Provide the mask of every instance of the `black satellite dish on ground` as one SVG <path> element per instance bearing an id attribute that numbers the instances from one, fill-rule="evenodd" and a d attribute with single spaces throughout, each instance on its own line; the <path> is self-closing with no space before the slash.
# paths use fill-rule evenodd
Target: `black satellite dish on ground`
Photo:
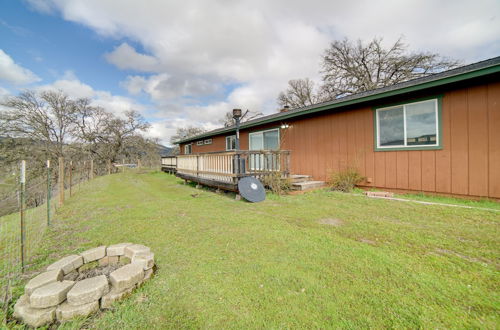
<path id="1" fill-rule="evenodd" d="M 260 202 L 266 199 L 266 193 L 264 188 L 261 182 L 257 179 L 253 177 L 245 177 L 240 179 L 238 183 L 238 189 L 241 196 L 245 199 L 250 202 Z"/>

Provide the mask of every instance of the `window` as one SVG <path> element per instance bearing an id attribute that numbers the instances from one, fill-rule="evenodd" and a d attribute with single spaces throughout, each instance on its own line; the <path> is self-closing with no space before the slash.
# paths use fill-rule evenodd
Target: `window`
<path id="1" fill-rule="evenodd" d="M 198 141 L 197 140 L 197 145 L 200 146 L 204 144 L 204 141 L 202 140 Z"/>
<path id="2" fill-rule="evenodd" d="M 278 150 L 280 146 L 279 139 L 279 129 L 271 129 L 273 130 L 262 131 L 249 134 L 249 138 L 250 150 Z"/>
<path id="3" fill-rule="evenodd" d="M 184 154 L 191 154 L 192 152 L 192 145 L 190 144 L 188 144 L 184 146 Z"/>
<path id="4" fill-rule="evenodd" d="M 205 141 L 204 139 L 204 144 L 207 145 L 212 144 L 212 139 L 206 139 Z"/>
<path id="5" fill-rule="evenodd" d="M 230 136 L 227 136 L 226 139 L 226 150 L 235 150 L 236 148 L 236 136 L 234 135 Z"/>
<path id="6" fill-rule="evenodd" d="M 423 101 L 383 108 L 376 109 L 376 150 L 407 149 L 435 149 L 440 147 L 439 132 L 439 106 L 438 99 L 432 99 Z"/>

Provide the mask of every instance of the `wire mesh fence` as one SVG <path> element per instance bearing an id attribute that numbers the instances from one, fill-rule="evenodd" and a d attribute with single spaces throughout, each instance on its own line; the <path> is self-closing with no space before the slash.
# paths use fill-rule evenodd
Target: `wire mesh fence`
<path id="1" fill-rule="evenodd" d="M 11 296 L 11 286 L 30 265 L 43 239 L 45 230 L 53 223 L 57 209 L 83 185 L 94 178 L 123 171 L 127 167 L 157 166 L 158 162 L 146 160 L 143 166 L 140 160 L 126 163 L 125 159 L 121 164 L 113 164 L 109 161 L 105 162 L 97 162 L 91 159 L 74 161 L 61 158 L 42 164 L 34 161 L 30 162 L 23 161 L 11 170 L 5 178 L 0 178 L 0 305 L 7 306 Z"/>

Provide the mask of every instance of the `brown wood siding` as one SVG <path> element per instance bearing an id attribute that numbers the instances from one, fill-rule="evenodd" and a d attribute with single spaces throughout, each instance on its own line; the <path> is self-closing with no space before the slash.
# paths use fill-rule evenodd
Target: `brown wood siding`
<path id="1" fill-rule="evenodd" d="M 488 86 L 487 90 L 488 126 L 488 140 L 489 144 L 488 153 L 488 195 L 491 197 L 500 197 L 500 83 L 492 84 Z"/>
<path id="2" fill-rule="evenodd" d="M 296 120 L 289 123 L 293 132 L 293 138 L 289 138 L 283 147 L 292 151 L 292 172 L 298 174 L 308 174 L 319 180 L 327 180 L 330 172 L 350 166 L 356 166 L 361 173 L 369 179 L 364 185 L 384 188 L 487 197 L 500 198 L 500 83 L 496 82 L 487 85 L 477 86 L 446 92 L 443 97 L 442 114 L 442 150 L 408 151 L 374 151 L 373 112 L 372 108 L 361 108 L 339 113 L 321 115 L 315 118 Z M 314 135 L 314 141 L 308 138 Z M 298 142 L 297 137 L 303 137 Z"/>
<path id="3" fill-rule="evenodd" d="M 468 164 L 468 109 L 467 105 L 468 101 L 467 94 L 467 90 L 459 90 L 451 93 L 445 96 L 446 102 L 450 102 L 452 111 L 450 132 L 451 136 L 451 192 L 454 194 L 468 195 L 468 175 L 469 171 Z"/>
<path id="4" fill-rule="evenodd" d="M 291 150 L 291 173 L 312 175 L 316 180 L 328 180 L 329 174 L 354 165 L 368 180 L 363 185 L 373 187 L 483 197 L 500 198 L 500 81 L 444 92 L 442 103 L 441 126 L 442 150 L 374 151 L 374 136 L 373 111 L 370 106 L 336 113 L 329 113 L 287 121 L 289 128 L 280 131 L 282 139 L 282 149 Z M 225 150 L 225 136 L 215 136 L 211 146 L 198 147 L 193 143 L 193 152 L 220 151 Z M 241 149 L 248 149 L 248 133 L 277 126 L 282 123 L 276 123 L 241 131 Z"/>
<path id="5" fill-rule="evenodd" d="M 195 140 L 192 144 L 192 153 L 216 152 L 218 151 L 225 150 L 225 138 L 222 136 L 217 136 L 212 138 L 212 144 L 198 146 Z M 182 152 L 184 151 L 182 147 Z"/>
<path id="6" fill-rule="evenodd" d="M 468 178 L 469 194 L 477 196 L 488 196 L 488 117 L 487 96 L 488 88 L 473 87 L 468 90 L 468 138 L 469 174 Z"/>

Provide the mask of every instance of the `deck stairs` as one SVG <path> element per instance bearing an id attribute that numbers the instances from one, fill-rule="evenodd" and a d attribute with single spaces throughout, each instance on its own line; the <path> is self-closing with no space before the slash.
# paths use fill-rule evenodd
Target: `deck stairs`
<path id="1" fill-rule="evenodd" d="M 327 184 L 323 181 L 317 181 L 313 180 L 311 176 L 305 175 L 290 175 L 290 178 L 289 176 L 291 182 L 292 190 L 300 190 L 298 191 L 313 189 L 324 187 Z"/>

